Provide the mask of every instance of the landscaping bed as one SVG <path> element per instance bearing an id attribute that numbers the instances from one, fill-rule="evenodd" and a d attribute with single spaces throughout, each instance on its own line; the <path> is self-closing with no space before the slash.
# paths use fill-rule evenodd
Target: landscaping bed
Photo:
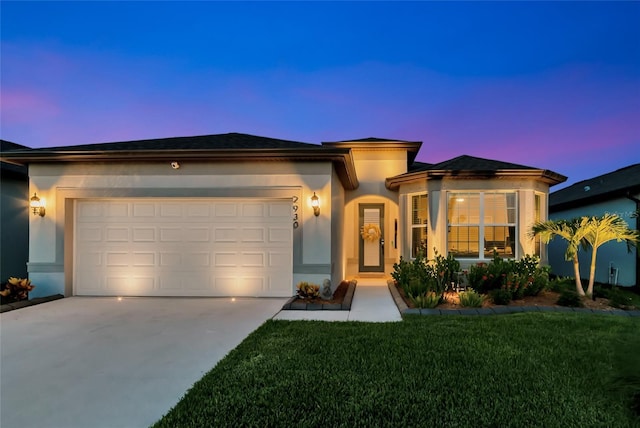
<path id="1" fill-rule="evenodd" d="M 506 305 L 500 305 L 496 304 L 489 298 L 485 298 L 481 307 L 486 308 L 510 306 L 543 307 L 562 307 L 557 303 L 560 296 L 560 292 L 548 291 L 541 291 L 538 295 L 532 296 L 525 296 L 517 300 L 512 300 Z M 610 300 L 602 297 L 598 297 L 594 300 L 590 298 L 582 299 L 583 307 L 588 309 L 616 311 L 620 309 L 611 305 Z M 450 291 L 444 293 L 444 302 L 437 305 L 436 308 L 441 309 L 461 309 L 459 293 Z M 413 309 L 417 308 L 413 301 L 407 297 L 403 289 L 393 283 L 408 309 Z"/>
<path id="2" fill-rule="evenodd" d="M 347 281 L 345 280 L 340 283 L 334 292 L 331 299 L 313 298 L 302 298 L 298 296 L 294 296 L 287 301 L 283 307 L 283 310 L 350 310 L 357 282 L 355 280 Z"/>

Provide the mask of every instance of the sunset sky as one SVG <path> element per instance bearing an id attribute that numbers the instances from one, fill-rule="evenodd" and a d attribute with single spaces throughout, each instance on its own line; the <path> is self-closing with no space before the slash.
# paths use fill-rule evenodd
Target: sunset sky
<path id="1" fill-rule="evenodd" d="M 33 147 L 41 147 L 236 132 L 312 143 L 374 137 L 424 142 L 419 160 L 434 163 L 464 154 L 513 162 L 552 170 L 569 177 L 568 184 L 640 162 L 640 2 L 158 2 L 1 2 L 1 127 L 0 138 Z"/>

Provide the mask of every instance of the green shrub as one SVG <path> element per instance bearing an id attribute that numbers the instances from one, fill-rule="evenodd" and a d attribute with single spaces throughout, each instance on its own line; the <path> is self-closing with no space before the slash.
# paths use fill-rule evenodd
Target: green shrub
<path id="1" fill-rule="evenodd" d="M 610 290 L 608 298 L 609 298 L 609 304 L 615 308 L 626 309 L 633 307 L 632 299 L 626 295 L 626 294 L 617 287 Z"/>
<path id="2" fill-rule="evenodd" d="M 484 296 L 472 290 L 468 291 L 459 293 L 460 306 L 465 307 L 477 308 L 482 306 L 484 300 Z"/>
<path id="3" fill-rule="evenodd" d="M 448 283 L 449 279 L 456 278 L 456 273 L 459 268 L 459 263 L 452 257 L 445 258 L 436 254 L 436 259 L 430 262 L 425 259 L 423 253 L 419 252 L 416 258 L 411 262 L 401 258 L 399 263 L 394 264 L 394 269 L 391 275 L 396 282 L 403 290 L 406 296 L 423 296 L 430 292 L 432 292 L 439 296 L 442 295 Z"/>
<path id="4" fill-rule="evenodd" d="M 575 290 L 565 289 L 561 293 L 557 301 L 558 305 L 569 307 L 583 307 L 584 305 L 582 298 Z"/>
<path id="5" fill-rule="evenodd" d="M 612 291 L 612 287 L 608 284 L 605 285 L 601 284 L 595 284 L 594 287 L 593 292 L 593 296 L 597 298 L 604 298 L 609 299 Z"/>
<path id="6" fill-rule="evenodd" d="M 503 288 L 507 288 L 511 290 L 514 299 L 518 299 L 524 296 L 533 296 L 538 294 L 549 286 L 549 267 L 540 265 L 538 256 L 526 255 L 519 260 L 503 259 L 495 251 L 493 258 L 489 263 L 479 263 L 470 267 L 468 275 L 469 285 L 476 291 L 480 293 L 488 293 L 492 290 Z"/>
<path id="7" fill-rule="evenodd" d="M 434 292 L 428 292 L 428 293 L 416 296 L 409 296 L 409 300 L 413 303 L 416 308 L 435 308 L 438 304 L 442 302 L 442 295 L 439 295 Z"/>
<path id="8" fill-rule="evenodd" d="M 566 290 L 575 290 L 575 280 L 571 278 L 563 277 L 557 277 L 549 282 L 549 290 L 554 292 L 561 293 Z"/>
<path id="9" fill-rule="evenodd" d="M 490 292 L 490 297 L 494 304 L 501 305 L 506 305 L 510 302 L 512 298 L 511 291 L 507 289 L 495 289 Z"/>
<path id="10" fill-rule="evenodd" d="M 458 284 L 458 273 L 460 270 L 460 263 L 454 258 L 452 254 L 448 254 L 446 258 L 434 251 L 436 255 L 432 265 L 435 273 L 443 288 L 443 291 L 452 284 Z"/>

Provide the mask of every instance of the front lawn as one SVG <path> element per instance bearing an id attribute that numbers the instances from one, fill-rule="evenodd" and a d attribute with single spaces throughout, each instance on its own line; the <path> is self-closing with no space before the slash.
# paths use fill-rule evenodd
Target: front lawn
<path id="1" fill-rule="evenodd" d="M 400 323 L 344 323 L 269 321 L 253 333 L 196 384 L 155 427 L 288 426 L 355 426 L 546 427 L 623 427 L 640 426 L 640 420 L 634 419 L 623 397 L 610 387 L 619 354 L 633 348 L 638 349 L 640 318 L 600 315 L 545 313 L 526 313 L 500 316 L 474 316 L 408 317 Z M 640 359 L 626 358 L 639 364 Z"/>

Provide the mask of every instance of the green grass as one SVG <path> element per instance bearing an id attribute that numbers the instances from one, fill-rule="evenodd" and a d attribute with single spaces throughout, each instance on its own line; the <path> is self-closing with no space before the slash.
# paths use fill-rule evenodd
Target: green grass
<path id="1" fill-rule="evenodd" d="M 545 313 L 526 313 L 501 316 L 474 317 L 452 316 L 430 317 L 408 317 L 401 323 L 340 323 L 269 321 L 253 333 L 198 382 L 155 427 L 293 426 L 365 427 L 373 426 L 524 427 L 631 427 L 640 425 L 611 384 L 615 376 L 616 344 L 639 342 L 640 318 L 598 315 Z"/>

